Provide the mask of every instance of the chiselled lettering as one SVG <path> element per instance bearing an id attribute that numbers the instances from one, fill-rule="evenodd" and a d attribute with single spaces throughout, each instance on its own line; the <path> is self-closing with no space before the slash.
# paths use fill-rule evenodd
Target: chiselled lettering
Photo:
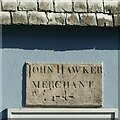
<path id="1" fill-rule="evenodd" d="M 64 108 L 64 106 L 75 107 L 73 106 L 86 107 L 100 107 L 102 104 L 102 73 L 103 73 L 102 69 L 103 69 L 101 64 L 37 64 L 33 64 L 27 63 L 26 72 L 27 77 L 26 78 L 26 105 L 37 106 L 41 105 L 45 106 L 45 105 L 49 106 L 51 105 L 57 107 L 57 105 L 61 106 L 61 104 Z"/>

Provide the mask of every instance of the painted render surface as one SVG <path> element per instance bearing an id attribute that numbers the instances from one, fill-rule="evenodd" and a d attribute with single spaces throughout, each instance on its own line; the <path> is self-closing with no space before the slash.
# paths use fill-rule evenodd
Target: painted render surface
<path id="1" fill-rule="evenodd" d="M 5 26 L 7 27 L 3 27 L 3 31 L 2 66 L 2 108 L 0 111 L 2 111 L 7 108 L 24 107 L 25 103 L 25 62 L 38 63 L 65 63 L 65 64 L 69 63 L 74 64 L 74 63 L 79 64 L 83 63 L 98 64 L 103 64 L 103 70 L 102 99 L 102 103 L 104 108 L 118 108 L 118 52 L 117 48 L 118 42 L 116 29 L 112 28 L 113 29 L 107 29 L 85 28 L 81 28 L 75 27 L 77 28 L 66 27 L 68 28 L 54 27 L 36 27 L 34 26 L 30 28 L 24 26 L 20 27 L 10 26 L 11 27 Z M 95 33 L 96 30 L 96 35 Z"/>

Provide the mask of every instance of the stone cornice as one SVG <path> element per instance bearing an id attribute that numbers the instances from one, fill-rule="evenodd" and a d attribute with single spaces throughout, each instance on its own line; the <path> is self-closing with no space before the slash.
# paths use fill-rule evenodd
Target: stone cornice
<path id="1" fill-rule="evenodd" d="M 120 26 L 120 0 L 2 0 L 0 3 L 0 24 L 6 25 L 10 25 L 14 24 L 19 25 L 23 24 L 26 25 L 70 25 L 89 26 L 95 26 L 102 27 L 107 26 L 109 27 Z"/>

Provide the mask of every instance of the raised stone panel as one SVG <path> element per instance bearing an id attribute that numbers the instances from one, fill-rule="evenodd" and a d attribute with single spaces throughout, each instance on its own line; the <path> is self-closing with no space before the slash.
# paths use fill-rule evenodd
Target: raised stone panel
<path id="1" fill-rule="evenodd" d="M 39 4 L 39 11 L 54 11 L 53 4 L 53 0 L 38 0 Z"/>
<path id="2" fill-rule="evenodd" d="M 88 0 L 88 11 L 91 12 L 103 12 L 103 0 L 95 0 L 97 1 L 93 0 Z"/>
<path id="3" fill-rule="evenodd" d="M 120 14 L 115 14 L 117 15 L 114 15 L 115 26 L 120 26 Z"/>
<path id="4" fill-rule="evenodd" d="M 54 106 L 59 107 L 57 106 L 67 107 L 65 106 L 74 107 L 101 107 L 102 105 L 102 65 L 100 64 L 33 64 L 27 63 L 26 66 L 26 106 Z"/>
<path id="5" fill-rule="evenodd" d="M 29 22 L 29 24 L 39 25 L 43 24 L 41 25 L 47 25 L 48 21 L 48 20 L 46 16 L 45 12 L 38 12 L 34 11 L 32 12 L 28 12 Z"/>
<path id="6" fill-rule="evenodd" d="M 118 5 L 118 0 L 104 0 L 104 5 L 105 13 L 118 13 L 118 8 L 119 10 Z"/>
<path id="7" fill-rule="evenodd" d="M 55 0 L 55 11 L 58 12 L 72 12 L 73 11 L 72 8 L 72 0 Z"/>
<path id="8" fill-rule="evenodd" d="M 18 12 L 13 12 L 12 15 L 13 24 L 27 24 L 27 15 L 26 11 L 16 11 Z"/>
<path id="9" fill-rule="evenodd" d="M 97 26 L 97 24 L 96 17 L 94 13 L 84 13 L 80 14 L 80 24 L 83 26 Z"/>
<path id="10" fill-rule="evenodd" d="M 7 25 L 11 24 L 10 13 L 8 12 L 1 12 L 0 10 L 0 24 L 4 24 Z"/>
<path id="11" fill-rule="evenodd" d="M 80 25 L 79 17 L 78 13 L 67 13 L 67 17 L 66 21 L 68 25 Z"/>
<path id="12" fill-rule="evenodd" d="M 66 14 L 62 13 L 48 13 L 48 20 L 49 20 L 48 24 L 51 25 L 65 25 Z"/>
<path id="13" fill-rule="evenodd" d="M 16 11 L 17 9 L 17 0 L 2 0 L 2 10 L 5 11 Z"/>
<path id="14" fill-rule="evenodd" d="M 101 27 L 106 26 L 112 27 L 113 26 L 113 22 L 112 15 L 110 15 L 99 13 L 98 15 L 97 13 L 98 26 L 103 26 Z"/>
<path id="15" fill-rule="evenodd" d="M 19 7 L 18 5 L 19 10 L 24 11 L 24 10 L 27 11 L 37 11 L 37 0 L 19 0 Z"/>
<path id="16" fill-rule="evenodd" d="M 87 12 L 87 5 L 86 0 L 73 0 L 74 2 L 74 11 L 77 12 Z"/>

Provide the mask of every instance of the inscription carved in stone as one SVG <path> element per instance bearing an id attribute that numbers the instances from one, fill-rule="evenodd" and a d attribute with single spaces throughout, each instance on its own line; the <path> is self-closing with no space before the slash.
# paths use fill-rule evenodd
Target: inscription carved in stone
<path id="1" fill-rule="evenodd" d="M 34 64 L 26 63 L 26 106 L 59 106 L 68 107 L 66 106 L 75 107 L 100 107 L 102 104 L 102 65 L 100 64 Z"/>

